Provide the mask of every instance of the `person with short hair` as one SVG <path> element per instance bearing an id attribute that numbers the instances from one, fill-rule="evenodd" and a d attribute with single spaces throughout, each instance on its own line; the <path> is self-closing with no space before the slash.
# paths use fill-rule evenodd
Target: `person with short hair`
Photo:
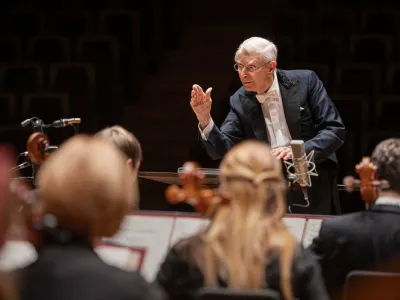
<path id="1" fill-rule="evenodd" d="M 134 170 L 138 171 L 142 160 L 142 150 L 141 145 L 137 138 L 130 132 L 121 126 L 116 125 L 109 127 L 105 128 L 94 135 L 101 138 L 102 138 L 111 142 L 119 149 L 125 154 L 128 159 L 128 163 L 130 163 L 134 169 Z"/>
<path id="2" fill-rule="evenodd" d="M 368 210 L 345 215 L 325 220 L 322 223 L 319 235 L 313 242 L 310 248 L 318 255 L 326 285 L 333 299 L 342 299 L 341 296 L 347 275 L 354 270 L 369 270 L 395 272 L 400 272 L 400 139 L 392 138 L 383 141 L 378 144 L 372 153 L 371 160 L 377 168 L 376 179 L 388 182 L 388 187 L 381 190 L 372 208 Z"/>
<path id="3" fill-rule="evenodd" d="M 115 146 L 101 138 L 78 135 L 69 139 L 43 163 L 38 173 L 37 184 L 40 192 L 37 201 L 33 203 L 32 212 L 36 215 L 31 228 L 40 238 L 34 239 L 38 257 L 35 262 L 15 272 L 21 300 L 40 299 L 86 299 L 159 299 L 158 295 L 138 272 L 128 272 L 105 263 L 95 252 L 97 241 L 104 237 L 113 237 L 118 231 L 124 218 L 136 205 L 137 200 L 132 188 L 132 171 L 126 162 L 126 157 Z"/>

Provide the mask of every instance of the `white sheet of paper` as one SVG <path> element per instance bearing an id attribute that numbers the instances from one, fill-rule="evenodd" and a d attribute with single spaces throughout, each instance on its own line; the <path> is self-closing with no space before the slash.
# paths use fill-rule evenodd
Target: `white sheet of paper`
<path id="1" fill-rule="evenodd" d="M 170 247 L 171 247 L 177 242 L 180 240 L 193 235 L 202 230 L 206 228 L 210 222 L 210 220 L 201 218 L 193 217 L 180 217 L 180 216 L 176 218 L 176 219 L 170 242 Z"/>
<path id="2" fill-rule="evenodd" d="M 9 271 L 15 269 L 24 267 L 34 262 L 37 258 L 37 254 L 35 248 L 28 242 L 21 240 L 11 240 L 7 241 L 2 250 L 0 260 L 0 269 L 5 271 Z"/>
<path id="3" fill-rule="evenodd" d="M 132 271 L 138 271 L 140 264 L 142 253 L 133 250 L 129 248 L 123 247 L 104 245 L 96 247 L 95 251 L 104 262 L 111 265 L 125 270 Z"/>
<path id="4" fill-rule="evenodd" d="M 288 230 L 296 239 L 299 243 L 301 243 L 303 235 L 306 222 L 306 218 L 290 217 L 286 217 L 282 219 L 285 226 L 286 226 Z"/>
<path id="5" fill-rule="evenodd" d="M 153 281 L 155 277 L 159 267 L 167 252 L 175 220 L 173 216 L 143 215 L 128 215 L 124 220 L 120 230 L 114 237 L 105 240 L 116 244 L 130 246 L 128 247 L 146 248 L 146 254 L 141 270 L 141 274 L 149 281 Z"/>
<path id="6" fill-rule="evenodd" d="M 303 239 L 303 247 L 305 247 L 305 248 L 310 246 L 314 238 L 318 237 L 321 227 L 323 219 L 308 219 L 305 230 L 305 233 Z"/>

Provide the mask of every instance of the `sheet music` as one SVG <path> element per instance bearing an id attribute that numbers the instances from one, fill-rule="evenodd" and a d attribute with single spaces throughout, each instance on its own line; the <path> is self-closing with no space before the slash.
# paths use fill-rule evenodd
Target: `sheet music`
<path id="1" fill-rule="evenodd" d="M 130 271 L 140 271 L 140 266 L 143 254 L 145 254 L 140 251 L 135 251 L 135 249 L 120 246 L 108 245 L 98 245 L 95 250 L 101 259 L 106 263 L 119 268 Z"/>
<path id="2" fill-rule="evenodd" d="M 114 237 L 105 239 L 103 240 L 116 244 L 146 249 L 146 253 L 141 271 L 141 274 L 149 281 L 153 281 L 159 266 L 166 254 L 168 249 L 170 237 L 171 236 L 175 220 L 174 217 L 150 215 L 146 216 L 142 215 L 130 215 L 125 218 L 119 232 Z"/>
<path id="3" fill-rule="evenodd" d="M 308 219 L 305 230 L 305 233 L 303 239 L 303 247 L 305 247 L 305 248 L 310 246 L 314 238 L 318 237 L 321 227 L 323 219 Z"/>
<path id="4" fill-rule="evenodd" d="M 288 230 L 296 239 L 299 243 L 301 243 L 306 223 L 306 219 L 305 218 L 291 217 L 285 217 L 287 218 L 283 218 L 283 222 L 285 226 L 286 226 Z"/>
<path id="5" fill-rule="evenodd" d="M 11 270 L 24 267 L 34 262 L 37 258 L 37 254 L 35 249 L 29 242 L 21 240 L 8 240 L 5 244 L 2 250 L 0 260 L 0 269 L 6 271 L 11 271 Z"/>
<path id="6" fill-rule="evenodd" d="M 201 218 L 189 217 L 177 217 L 175 223 L 170 242 L 170 247 L 180 240 L 195 234 L 206 227 L 210 222 L 210 220 Z"/>

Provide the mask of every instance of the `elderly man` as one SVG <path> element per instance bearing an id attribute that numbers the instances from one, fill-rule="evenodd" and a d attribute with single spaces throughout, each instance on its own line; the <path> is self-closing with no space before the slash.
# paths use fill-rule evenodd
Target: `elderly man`
<path id="1" fill-rule="evenodd" d="M 314 150 L 314 156 L 317 167 L 318 177 L 312 177 L 312 186 L 309 190 L 310 207 L 298 207 L 304 203 L 303 196 L 300 190 L 290 190 L 288 194 L 288 201 L 294 213 L 330 214 L 340 212 L 340 207 L 338 193 L 336 186 L 336 175 L 338 167 L 338 162 L 335 153 L 344 142 L 345 134 L 345 128 L 338 112 L 328 95 L 322 83 L 314 72 L 310 70 L 283 70 L 277 69 L 277 47 L 270 41 L 257 37 L 253 37 L 244 41 L 236 51 L 234 68 L 238 73 L 243 86 L 237 90 L 230 100 L 230 110 L 220 129 L 215 125 L 211 116 L 211 87 L 204 92 L 199 85 L 194 85 L 191 94 L 191 106 L 198 119 L 201 140 L 210 157 L 214 159 L 220 159 L 235 144 L 246 139 L 256 139 L 264 141 L 271 145 L 277 158 L 285 160 L 293 159 L 289 144 L 291 140 L 304 140 L 306 153 Z"/>

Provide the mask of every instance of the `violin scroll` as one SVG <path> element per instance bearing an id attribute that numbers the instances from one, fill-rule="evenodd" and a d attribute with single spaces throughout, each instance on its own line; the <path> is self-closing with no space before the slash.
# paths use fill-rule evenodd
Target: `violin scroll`
<path id="1" fill-rule="evenodd" d="M 35 132 L 28 138 L 27 145 L 27 149 L 28 155 L 30 159 L 33 163 L 38 165 L 42 164 L 49 154 L 49 149 L 50 145 L 48 137 L 44 134 L 40 132 Z"/>
<path id="2" fill-rule="evenodd" d="M 376 174 L 377 168 L 371 161 L 370 157 L 363 157 L 360 163 L 355 166 L 355 170 L 361 179 L 357 179 L 351 176 L 347 176 L 343 179 L 343 183 L 345 187 L 348 192 L 352 192 L 354 189 L 359 188 L 361 193 L 361 197 L 366 204 L 367 208 L 371 207 L 377 198 L 379 193 L 379 188 L 388 188 L 388 183 L 385 181 L 380 181 L 376 179 Z"/>
<path id="3" fill-rule="evenodd" d="M 198 212 L 204 216 L 207 216 L 212 213 L 215 208 L 220 204 L 227 204 L 228 200 L 220 194 L 208 188 L 204 188 L 204 173 L 201 172 L 199 164 L 195 162 L 186 162 L 183 166 L 183 171 L 180 175 L 182 186 L 182 188 L 176 185 L 172 185 L 167 188 L 165 192 L 166 199 L 172 204 L 175 204 L 185 202 L 193 206 L 196 210 Z"/>

